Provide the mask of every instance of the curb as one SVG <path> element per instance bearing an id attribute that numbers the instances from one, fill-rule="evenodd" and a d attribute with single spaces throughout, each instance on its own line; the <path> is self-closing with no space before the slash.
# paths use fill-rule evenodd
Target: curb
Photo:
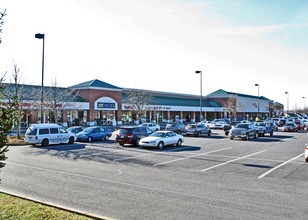
<path id="1" fill-rule="evenodd" d="M 91 213 L 86 212 L 79 210 L 71 208 L 70 208 L 56 204 L 47 202 L 29 197 L 18 195 L 17 194 L 1 190 L 0 189 L 0 193 L 1 193 L 12 196 L 22 199 L 37 203 L 47 206 L 55 208 L 66 211 L 77 214 L 87 217 L 97 220 L 116 220 L 116 219 Z"/>

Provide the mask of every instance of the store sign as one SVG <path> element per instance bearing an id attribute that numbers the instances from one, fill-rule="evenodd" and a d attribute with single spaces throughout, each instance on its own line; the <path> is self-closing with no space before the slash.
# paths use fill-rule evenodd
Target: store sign
<path id="1" fill-rule="evenodd" d="M 97 108 L 102 109 L 107 109 L 105 108 L 111 109 L 115 109 L 116 105 L 115 107 L 115 103 L 105 102 L 97 102 Z"/>

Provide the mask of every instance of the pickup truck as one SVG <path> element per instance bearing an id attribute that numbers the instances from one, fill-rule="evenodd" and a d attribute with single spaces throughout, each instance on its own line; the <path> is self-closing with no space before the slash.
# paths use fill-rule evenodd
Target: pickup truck
<path id="1" fill-rule="evenodd" d="M 237 124 L 241 122 L 239 121 L 231 121 L 227 126 L 226 124 L 223 128 L 224 133 L 225 131 L 225 135 L 228 135 L 231 128 L 235 126 Z"/>
<path id="2" fill-rule="evenodd" d="M 273 136 L 273 134 L 275 129 L 276 128 L 269 123 L 265 122 L 255 122 L 254 125 L 258 131 L 260 137 L 261 136 L 265 136 L 265 134 L 270 134 L 268 135 Z"/>

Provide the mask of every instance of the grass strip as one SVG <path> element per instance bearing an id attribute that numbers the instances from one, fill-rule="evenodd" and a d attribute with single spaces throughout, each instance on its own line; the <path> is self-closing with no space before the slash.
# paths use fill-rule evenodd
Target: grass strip
<path id="1" fill-rule="evenodd" d="M 48 206 L 42 205 L 42 204 L 30 201 L 16 197 L 2 193 L 0 193 L 0 220 L 47 220 L 45 219 L 52 220 L 64 219 L 69 220 L 92 220 L 92 218 L 86 217 L 78 214 L 63 210 Z"/>

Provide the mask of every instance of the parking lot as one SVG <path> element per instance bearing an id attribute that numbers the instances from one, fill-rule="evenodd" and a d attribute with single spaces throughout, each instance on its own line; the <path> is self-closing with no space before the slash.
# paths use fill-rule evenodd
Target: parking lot
<path id="1" fill-rule="evenodd" d="M 200 219 L 200 216 L 237 219 L 244 216 L 248 219 L 258 219 L 262 218 L 275 219 L 286 219 L 295 214 L 300 219 L 306 215 L 308 210 L 305 203 L 308 193 L 308 167 L 304 160 L 304 153 L 305 145 L 308 141 L 308 131 L 290 133 L 278 131 L 272 137 L 268 135 L 259 138 L 246 141 L 242 140 L 231 140 L 220 130 L 213 130 L 212 135 L 203 137 L 186 137 L 181 147 L 167 147 L 162 150 L 151 148 L 138 148 L 131 146 L 123 147 L 114 142 L 114 134 L 108 141 L 84 142 L 78 142 L 68 145 L 56 145 L 45 147 L 17 146 L 10 149 L 6 166 L 1 173 L 2 179 L 1 188 L 10 191 L 16 190 L 28 195 L 32 192 L 38 198 L 86 211 L 120 219 L 145 219 L 149 214 L 156 215 L 155 219 Z M 52 195 L 54 191 L 64 194 L 66 199 Z M 119 209 L 115 210 L 115 206 L 121 206 L 134 210 L 130 211 Z M 149 203 L 145 211 L 143 202 Z M 58 185 L 52 184 L 55 180 L 62 184 Z M 86 200 L 91 206 L 83 206 Z M 41 187 L 45 184 L 52 188 Z M 171 205 L 169 200 L 174 201 Z M 158 208 L 162 211 L 157 213 Z M 212 203 L 216 204 L 214 209 Z"/>
<path id="2" fill-rule="evenodd" d="M 213 135 L 209 137 L 185 137 L 185 141 L 181 147 L 167 147 L 163 150 L 159 150 L 154 148 L 137 148 L 133 146 L 122 147 L 113 141 L 114 137 L 107 142 L 101 142 L 87 143 L 85 148 L 77 151 L 75 150 L 69 151 L 74 157 L 103 162 L 110 162 L 134 166 L 148 166 L 162 169 L 179 170 L 183 172 L 232 172 L 244 175 L 253 175 L 257 178 L 263 178 L 267 176 L 276 176 L 279 172 L 278 168 L 300 165 L 304 165 L 304 148 L 306 141 L 308 144 L 307 131 L 302 131 L 298 133 L 294 133 L 276 132 L 273 137 L 267 136 L 252 140 L 247 141 L 239 140 L 231 140 L 220 130 L 213 130 Z"/>

